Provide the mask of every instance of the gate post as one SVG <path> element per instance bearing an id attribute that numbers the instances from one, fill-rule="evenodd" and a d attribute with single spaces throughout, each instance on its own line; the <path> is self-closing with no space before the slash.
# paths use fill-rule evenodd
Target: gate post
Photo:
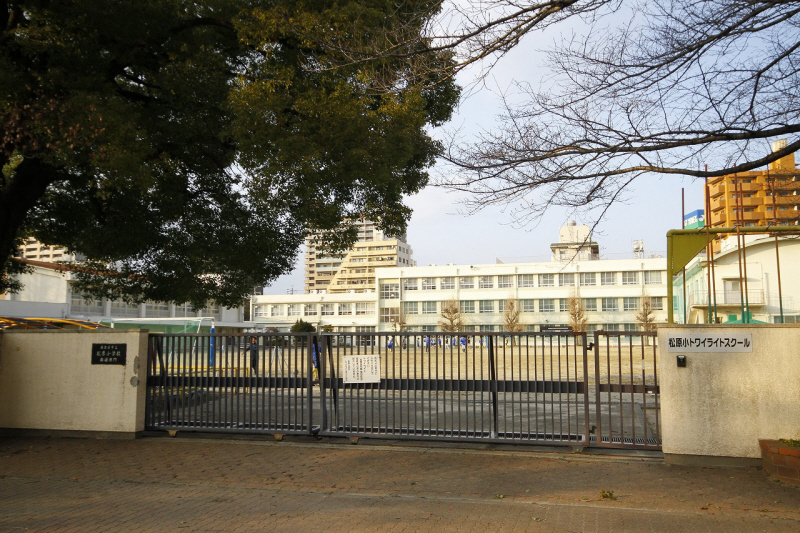
<path id="1" fill-rule="evenodd" d="M 498 385 L 495 364 L 494 343 L 494 339 L 492 335 L 487 335 L 488 352 L 490 376 L 490 389 L 492 397 L 493 425 L 492 438 L 497 438 L 499 431 L 499 426 L 498 421 L 499 417 L 498 410 Z"/>

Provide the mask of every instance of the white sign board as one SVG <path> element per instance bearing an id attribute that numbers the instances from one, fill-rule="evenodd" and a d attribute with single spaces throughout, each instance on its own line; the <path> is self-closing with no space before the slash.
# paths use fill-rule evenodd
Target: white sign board
<path id="1" fill-rule="evenodd" d="M 676 353 L 750 353 L 753 351 L 752 344 L 752 337 L 750 333 L 711 333 L 699 334 L 695 333 L 683 334 L 670 334 L 667 335 L 667 352 Z"/>
<path id="2" fill-rule="evenodd" d="M 379 355 L 348 355 L 343 357 L 343 381 L 346 384 L 375 383 L 380 383 L 380 359 Z"/>

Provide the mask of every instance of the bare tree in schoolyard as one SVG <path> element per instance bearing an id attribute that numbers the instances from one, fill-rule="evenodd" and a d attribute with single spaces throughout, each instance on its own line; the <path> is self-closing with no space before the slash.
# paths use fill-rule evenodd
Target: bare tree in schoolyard
<path id="1" fill-rule="evenodd" d="M 640 300 L 639 308 L 635 316 L 637 323 L 644 332 L 650 332 L 656 330 L 656 323 L 652 301 L 646 291 L 643 291 Z M 644 336 L 643 341 L 645 345 L 649 345 L 649 337 Z"/>
<path id="2" fill-rule="evenodd" d="M 392 330 L 396 332 L 403 332 L 407 324 L 406 313 L 402 307 L 401 307 L 398 314 L 396 318 L 393 318 L 392 323 Z"/>
<path id="3" fill-rule="evenodd" d="M 443 319 L 439 321 L 439 325 L 442 331 L 447 332 L 454 332 L 461 331 L 464 325 L 463 318 L 459 305 L 459 301 L 454 299 L 443 301 L 440 316 Z"/>
<path id="4" fill-rule="evenodd" d="M 585 307 L 582 301 L 574 290 L 567 301 L 567 309 L 569 320 L 569 324 L 572 328 L 573 332 L 582 332 L 586 331 L 586 327 L 587 321 Z"/>
<path id="5" fill-rule="evenodd" d="M 510 332 L 522 332 L 523 326 L 520 322 L 520 307 L 518 301 L 515 299 L 508 299 L 504 301 L 503 314 L 503 326 L 505 331 Z M 511 345 L 514 346 L 514 339 L 512 336 L 511 341 Z"/>

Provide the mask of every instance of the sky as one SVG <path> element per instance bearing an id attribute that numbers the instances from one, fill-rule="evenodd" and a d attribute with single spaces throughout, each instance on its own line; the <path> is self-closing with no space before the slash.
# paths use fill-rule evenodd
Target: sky
<path id="1" fill-rule="evenodd" d="M 591 224 L 595 221 L 556 207 L 550 210 L 536 223 L 521 228 L 513 224 L 509 208 L 491 207 L 467 217 L 460 202 L 464 196 L 429 185 L 423 191 L 406 199 L 406 204 L 414 210 L 407 229 L 407 239 L 418 265 L 455 263 L 471 265 L 495 263 L 498 258 L 506 262 L 549 261 L 550 244 L 558 241 L 558 229 L 572 219 L 579 224 Z M 682 188 L 685 189 L 685 209 L 687 213 L 703 207 L 702 181 L 682 177 L 650 175 L 641 178 L 633 184 L 624 200 L 612 206 L 596 227 L 593 239 L 600 244 L 601 257 L 613 258 L 617 254 L 631 254 L 634 240 L 644 240 L 645 255 L 657 253 L 665 254 L 667 230 L 681 228 L 682 212 Z M 536 83 L 548 74 L 543 65 L 544 54 L 539 52 L 572 28 L 557 26 L 544 34 L 530 34 L 495 65 L 485 83 L 472 89 L 457 108 L 451 121 L 441 128 L 430 131 L 434 137 L 443 138 L 446 132 L 458 129 L 460 136 L 468 138 L 492 127 L 502 110 L 501 92 L 513 91 L 513 81 Z M 265 294 L 303 293 L 303 265 L 301 248 L 294 272 L 279 278 L 264 290 Z M 466 71 L 457 79 L 460 85 L 469 87 L 475 78 L 475 71 Z M 448 170 L 440 161 L 430 171 L 433 176 Z"/>

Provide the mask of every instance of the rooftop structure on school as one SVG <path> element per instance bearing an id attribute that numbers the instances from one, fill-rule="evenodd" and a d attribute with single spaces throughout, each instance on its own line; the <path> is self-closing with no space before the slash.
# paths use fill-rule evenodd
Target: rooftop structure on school
<path id="1" fill-rule="evenodd" d="M 399 266 L 404 267 L 415 265 L 410 247 L 405 241 L 405 236 L 388 236 L 371 221 L 363 219 L 357 222 L 358 235 L 356 244 L 346 253 L 339 255 L 324 254 L 317 249 L 317 235 L 311 235 L 306 238 L 305 247 L 305 281 L 304 285 L 306 293 L 328 293 L 333 294 L 370 292 L 374 290 L 376 269 Z"/>
<path id="2" fill-rule="evenodd" d="M 506 311 L 511 301 L 519 310 L 518 323 L 523 331 L 537 331 L 549 326 L 570 325 L 570 301 L 579 303 L 587 320 L 587 330 L 638 330 L 642 328 L 639 317 L 645 308 L 653 322 L 664 322 L 666 318 L 666 258 L 599 259 L 599 245 L 589 240 L 589 227 L 572 224 L 561 229 L 558 246 L 553 244 L 551 261 L 534 263 L 507 263 L 483 265 L 403 266 L 375 269 L 371 292 L 349 293 L 316 293 L 301 295 L 265 295 L 252 297 L 253 321 L 260 327 L 268 330 L 287 331 L 298 319 L 344 332 L 393 331 L 441 331 L 442 314 L 454 301 L 463 324 L 462 331 L 504 331 L 507 327 Z M 573 261 L 562 260 L 563 249 L 572 250 Z"/>

